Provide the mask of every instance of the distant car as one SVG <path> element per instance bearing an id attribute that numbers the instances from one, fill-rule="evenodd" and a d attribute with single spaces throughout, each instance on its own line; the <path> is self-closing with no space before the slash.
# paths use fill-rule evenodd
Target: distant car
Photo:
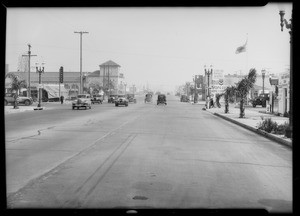
<path id="1" fill-rule="evenodd" d="M 114 103 L 118 96 L 119 95 L 109 95 L 108 99 L 108 103 Z"/>
<path id="2" fill-rule="evenodd" d="M 136 103 L 137 102 L 134 94 L 127 94 L 126 97 L 128 100 L 128 102 L 131 102 Z"/>
<path id="3" fill-rule="evenodd" d="M 122 97 L 118 97 L 115 102 L 115 106 L 123 105 L 127 107 L 128 105 L 128 99 L 124 96 L 120 96 Z"/>
<path id="4" fill-rule="evenodd" d="M 266 94 L 261 94 L 253 99 L 251 101 L 253 107 L 257 107 L 255 106 L 260 105 L 263 107 L 266 107 L 266 101 L 269 100 L 269 95 L 265 93 Z"/>
<path id="5" fill-rule="evenodd" d="M 76 109 L 75 108 L 79 109 L 80 107 L 84 107 L 86 110 L 87 108 L 91 109 L 91 96 L 88 94 L 80 94 L 76 97 L 78 98 L 72 102 L 72 109 Z"/>
<path id="6" fill-rule="evenodd" d="M 23 104 L 27 106 L 31 105 L 33 103 L 33 99 L 30 97 L 23 96 L 19 95 L 18 97 L 17 95 L 18 104 Z M 5 106 L 9 104 L 11 104 L 15 103 L 15 93 L 5 93 L 5 97 L 4 102 Z"/>
<path id="7" fill-rule="evenodd" d="M 92 104 L 93 104 L 97 103 L 102 104 L 104 97 L 103 99 L 103 95 L 93 95 L 91 99 Z"/>
<path id="8" fill-rule="evenodd" d="M 189 99 L 187 95 L 181 95 L 180 101 L 183 102 L 189 102 Z"/>
<path id="9" fill-rule="evenodd" d="M 159 94 L 157 98 L 157 105 L 162 104 L 168 105 L 167 104 L 166 97 L 167 96 L 163 94 Z"/>

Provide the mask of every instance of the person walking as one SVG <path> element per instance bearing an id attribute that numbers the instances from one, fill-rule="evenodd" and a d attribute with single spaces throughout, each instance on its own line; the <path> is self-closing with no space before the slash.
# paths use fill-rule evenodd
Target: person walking
<path id="1" fill-rule="evenodd" d="M 61 104 L 63 104 L 64 100 L 64 96 L 62 95 L 60 98 Z"/>

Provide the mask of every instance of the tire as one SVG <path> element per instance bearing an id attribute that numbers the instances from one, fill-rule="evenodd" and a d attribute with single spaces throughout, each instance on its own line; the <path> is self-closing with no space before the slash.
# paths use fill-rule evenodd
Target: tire
<path id="1" fill-rule="evenodd" d="M 128 107 L 128 104 L 125 104 L 126 107 Z"/>
<path id="2" fill-rule="evenodd" d="M 72 106 L 72 110 L 76 109 L 74 108 L 76 107 Z"/>
<path id="3" fill-rule="evenodd" d="M 251 105 L 255 108 L 256 106 L 256 104 Z"/>
<path id="4" fill-rule="evenodd" d="M 30 101 L 29 100 L 25 100 L 24 104 L 25 106 L 29 106 L 30 105 Z"/>
<path id="5" fill-rule="evenodd" d="M 119 104 L 115 104 L 116 108 L 118 105 Z"/>

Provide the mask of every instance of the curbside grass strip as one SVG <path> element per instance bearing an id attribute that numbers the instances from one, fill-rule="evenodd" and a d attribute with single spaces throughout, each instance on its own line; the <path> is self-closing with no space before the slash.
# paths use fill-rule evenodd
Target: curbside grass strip
<path id="1" fill-rule="evenodd" d="M 292 142 L 287 141 L 278 137 L 261 130 L 256 128 L 254 128 L 250 126 L 237 121 L 225 116 L 221 115 L 217 113 L 213 113 L 213 114 L 226 120 L 236 124 L 254 132 L 263 136 L 271 140 L 286 146 L 290 148 L 292 148 Z"/>

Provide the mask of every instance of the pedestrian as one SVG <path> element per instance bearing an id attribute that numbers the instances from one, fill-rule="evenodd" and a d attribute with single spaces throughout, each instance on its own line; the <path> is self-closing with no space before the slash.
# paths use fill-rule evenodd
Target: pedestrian
<path id="1" fill-rule="evenodd" d="M 60 98 L 61 104 L 63 104 L 64 100 L 64 96 L 62 95 Z"/>
<path id="2" fill-rule="evenodd" d="M 214 108 L 214 102 L 212 96 L 210 99 L 210 103 L 209 107 L 212 108 Z"/>

